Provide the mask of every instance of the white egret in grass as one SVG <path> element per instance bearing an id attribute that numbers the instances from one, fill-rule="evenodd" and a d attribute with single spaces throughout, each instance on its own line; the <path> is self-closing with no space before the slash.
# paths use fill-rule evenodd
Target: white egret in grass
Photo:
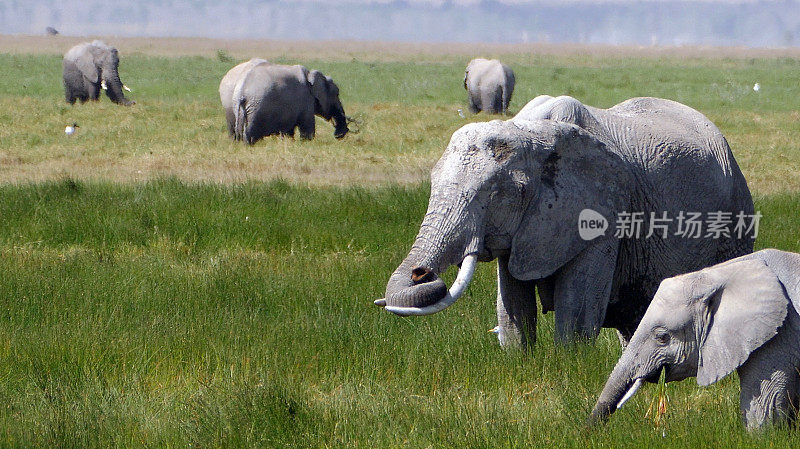
<path id="1" fill-rule="evenodd" d="M 64 131 L 67 136 L 71 136 L 72 135 L 76 132 L 76 128 L 78 128 L 79 127 L 77 123 L 74 123 L 71 125 L 66 126 Z"/>

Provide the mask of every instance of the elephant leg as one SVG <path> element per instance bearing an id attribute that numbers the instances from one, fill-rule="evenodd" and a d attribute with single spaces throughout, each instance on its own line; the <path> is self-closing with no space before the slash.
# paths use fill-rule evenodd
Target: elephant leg
<path id="1" fill-rule="evenodd" d="M 797 342 L 800 337 L 797 314 L 790 314 L 783 326 L 775 337 L 753 352 L 744 364 L 737 369 L 740 380 L 740 410 L 747 429 L 759 428 L 766 424 L 783 424 L 793 422 L 797 417 L 798 404 L 797 400 L 800 393 L 800 373 L 798 363 L 800 352 L 797 348 Z"/>
<path id="2" fill-rule="evenodd" d="M 536 324 L 537 316 L 535 286 L 534 281 L 523 281 L 513 278 L 508 269 L 508 256 L 498 258 L 498 291 L 496 304 L 499 329 L 498 336 L 501 346 L 508 347 L 519 347 L 526 349 L 532 347 L 536 340 Z"/>
<path id="3" fill-rule="evenodd" d="M 250 120 L 246 125 L 243 140 L 250 145 L 254 144 L 263 138 L 265 135 L 269 135 L 259 126 L 257 120 Z"/>
<path id="4" fill-rule="evenodd" d="M 750 430 L 761 427 L 769 423 L 781 424 L 794 421 L 796 414 L 798 388 L 796 378 L 798 373 L 781 369 L 763 373 L 763 367 L 754 368 L 743 366 L 738 370 L 741 382 L 740 403 L 740 408 L 746 427 Z"/>
<path id="5" fill-rule="evenodd" d="M 310 113 L 305 113 L 301 115 L 300 120 L 298 126 L 301 138 L 308 140 L 313 139 L 315 135 L 315 118 L 313 111 Z"/>
<path id="6" fill-rule="evenodd" d="M 550 311 L 554 311 L 554 301 L 553 297 L 554 291 L 554 277 L 553 276 L 542 279 L 536 281 L 536 286 L 539 298 L 542 305 L 542 313 L 546 313 Z"/>
<path id="7" fill-rule="evenodd" d="M 234 137 L 235 135 L 235 124 L 236 120 L 235 113 L 233 108 L 226 108 L 225 110 L 226 118 L 226 122 L 229 136 Z"/>
<path id="8" fill-rule="evenodd" d="M 65 99 L 68 104 L 72 105 L 76 102 L 77 98 L 73 92 L 73 91 L 71 87 L 67 85 L 65 88 Z"/>
<path id="9" fill-rule="evenodd" d="M 572 342 L 575 338 L 592 339 L 597 337 L 604 321 L 614 277 L 619 243 L 614 237 L 601 240 L 587 248 L 574 259 L 559 270 L 555 280 L 553 296 L 555 312 L 556 340 L 562 343 Z"/>
<path id="10" fill-rule="evenodd" d="M 479 103 L 480 99 L 479 101 L 478 95 L 471 92 L 468 93 L 469 105 L 469 109 L 471 113 L 475 114 L 481 111 L 481 109 Z"/>
<path id="11" fill-rule="evenodd" d="M 261 103 L 257 101 L 250 101 L 245 106 L 245 126 L 244 139 L 248 144 L 252 145 L 267 136 L 281 133 L 270 119 L 271 118 Z"/>
<path id="12" fill-rule="evenodd" d="M 498 114 L 505 113 L 503 105 L 503 100 L 502 87 L 498 87 L 494 94 L 494 98 L 492 99 L 492 103 L 493 113 Z"/>
<path id="13" fill-rule="evenodd" d="M 93 83 L 87 80 L 84 80 L 84 88 L 87 93 L 86 98 L 88 100 L 97 100 L 99 99 L 101 87 L 100 86 L 100 82 L 96 83 Z M 87 100 L 82 100 L 85 101 Z"/>

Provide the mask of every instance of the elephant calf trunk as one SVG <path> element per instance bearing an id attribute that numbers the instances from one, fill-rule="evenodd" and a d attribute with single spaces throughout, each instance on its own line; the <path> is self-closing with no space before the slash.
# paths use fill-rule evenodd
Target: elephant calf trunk
<path id="1" fill-rule="evenodd" d="M 643 381 L 642 377 L 633 378 L 632 374 L 632 370 L 629 365 L 625 360 L 621 360 L 612 372 L 603 389 L 590 415 L 588 422 L 591 425 L 602 423 L 636 393 Z"/>

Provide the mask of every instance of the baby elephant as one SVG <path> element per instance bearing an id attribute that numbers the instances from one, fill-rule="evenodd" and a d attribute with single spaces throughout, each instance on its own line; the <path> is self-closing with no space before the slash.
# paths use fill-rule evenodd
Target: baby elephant
<path id="1" fill-rule="evenodd" d="M 481 58 L 477 58 L 470 61 L 465 70 L 464 87 L 468 92 L 469 107 L 471 112 L 476 113 L 482 111 L 493 113 L 506 113 L 514 90 L 515 80 L 513 71 L 506 65 L 495 59 L 489 60 Z"/>
<path id="2" fill-rule="evenodd" d="M 315 70 L 310 71 L 305 67 L 299 65 L 289 66 L 270 63 L 264 60 L 254 59 L 235 67 L 224 77 L 220 85 L 220 98 L 225 109 L 228 128 L 234 138 L 252 144 L 266 136 L 279 134 L 283 135 L 294 136 L 295 128 L 299 129 L 301 138 L 312 139 L 315 134 L 315 114 L 327 120 L 333 120 L 335 127 L 334 136 L 339 139 L 344 137 L 349 130 L 344 110 L 339 98 L 339 89 L 332 79 Z"/>
<path id="3" fill-rule="evenodd" d="M 643 381 L 657 382 L 663 368 L 667 382 L 696 376 L 698 384 L 705 386 L 715 382 L 737 369 L 740 379 L 740 407 L 747 429 L 754 429 L 769 423 L 780 423 L 794 420 L 799 403 L 800 365 L 800 255 L 769 248 L 701 270 L 663 280 L 648 309 L 608 380 L 591 414 L 590 423 L 604 420 L 634 394 Z"/>

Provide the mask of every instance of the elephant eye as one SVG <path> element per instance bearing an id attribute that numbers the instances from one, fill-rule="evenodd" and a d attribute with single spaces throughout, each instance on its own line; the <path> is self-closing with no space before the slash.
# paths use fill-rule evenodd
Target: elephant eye
<path id="1" fill-rule="evenodd" d="M 671 337 L 669 333 L 662 329 L 659 329 L 654 332 L 654 339 L 660 344 L 665 345 L 670 343 L 671 339 Z"/>

